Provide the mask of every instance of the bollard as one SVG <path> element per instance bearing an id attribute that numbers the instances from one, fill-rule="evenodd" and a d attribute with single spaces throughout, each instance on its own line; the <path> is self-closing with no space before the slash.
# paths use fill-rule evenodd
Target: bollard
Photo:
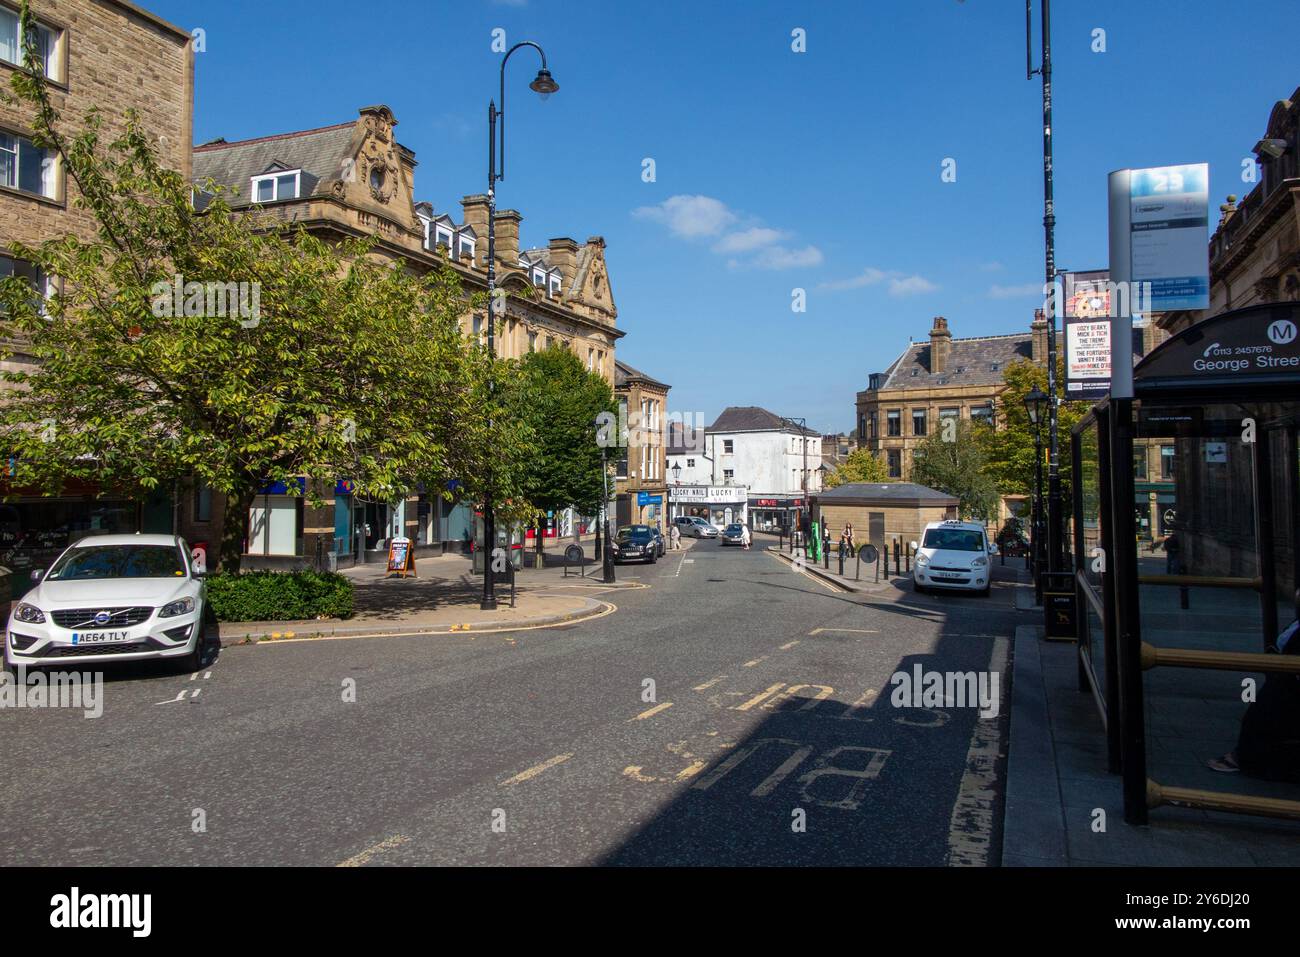
<path id="1" fill-rule="evenodd" d="M 844 557 L 843 548 L 841 547 L 837 550 L 838 554 L 838 574 L 843 577 L 844 571 Z"/>
<path id="2" fill-rule="evenodd" d="M 900 549 L 900 541 L 896 538 L 893 543 L 893 549 L 895 570 L 895 574 L 901 574 Z M 888 576 L 888 568 L 886 568 L 886 573 Z"/>
<path id="3" fill-rule="evenodd" d="M 855 581 L 860 581 L 861 553 L 860 555 L 860 549 L 855 555 L 856 564 L 855 565 Z"/>

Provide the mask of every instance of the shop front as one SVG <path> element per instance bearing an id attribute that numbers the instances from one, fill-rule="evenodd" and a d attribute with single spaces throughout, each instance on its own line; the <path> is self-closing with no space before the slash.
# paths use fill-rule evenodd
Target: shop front
<path id="1" fill-rule="evenodd" d="M 794 529 L 799 526 L 800 516 L 804 509 L 805 501 L 804 497 L 750 497 L 747 502 L 754 529 L 775 532 Z"/>
<path id="2" fill-rule="evenodd" d="M 747 524 L 749 519 L 747 503 L 747 488 L 743 486 L 702 486 L 677 485 L 668 487 L 669 520 L 682 516 L 701 517 L 713 525 L 722 526 L 736 522 Z"/>

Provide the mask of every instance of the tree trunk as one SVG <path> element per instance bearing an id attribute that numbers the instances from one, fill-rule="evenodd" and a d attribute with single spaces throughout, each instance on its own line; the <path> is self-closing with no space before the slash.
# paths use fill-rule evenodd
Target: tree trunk
<path id="1" fill-rule="evenodd" d="M 249 519 L 249 511 L 256 497 L 256 488 L 251 487 L 237 491 L 227 496 L 223 515 L 222 534 L 218 571 L 230 574 L 237 574 L 240 570 L 245 541 L 247 536 Z"/>

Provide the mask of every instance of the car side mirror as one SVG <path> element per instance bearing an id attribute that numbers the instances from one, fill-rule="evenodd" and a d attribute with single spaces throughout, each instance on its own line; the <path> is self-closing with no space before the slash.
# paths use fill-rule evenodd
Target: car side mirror
<path id="1" fill-rule="evenodd" d="M 30 580 L 34 582 L 39 582 L 43 576 L 45 571 L 44 569 L 34 569 L 30 574 Z"/>

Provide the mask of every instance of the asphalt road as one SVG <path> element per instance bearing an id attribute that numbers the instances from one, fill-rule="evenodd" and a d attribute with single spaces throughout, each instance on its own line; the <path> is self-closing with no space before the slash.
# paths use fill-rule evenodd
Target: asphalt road
<path id="1" fill-rule="evenodd" d="M 301 641 L 229 648 L 194 677 L 141 668 L 109 675 L 100 718 L 65 709 L 0 710 L 0 862 L 7 864 L 693 864 L 976 865 L 999 860 L 1003 747 L 1010 696 L 1008 650 L 1016 619 L 1009 588 L 995 587 L 992 598 L 895 594 L 872 599 L 835 592 L 766 554 L 703 543 L 651 566 L 620 566 L 620 577 L 647 587 L 603 594 L 618 611 L 582 624 L 529 631 Z M 975 706 L 894 707 L 891 676 L 914 668 L 999 674 L 999 716 L 981 719 Z"/>

